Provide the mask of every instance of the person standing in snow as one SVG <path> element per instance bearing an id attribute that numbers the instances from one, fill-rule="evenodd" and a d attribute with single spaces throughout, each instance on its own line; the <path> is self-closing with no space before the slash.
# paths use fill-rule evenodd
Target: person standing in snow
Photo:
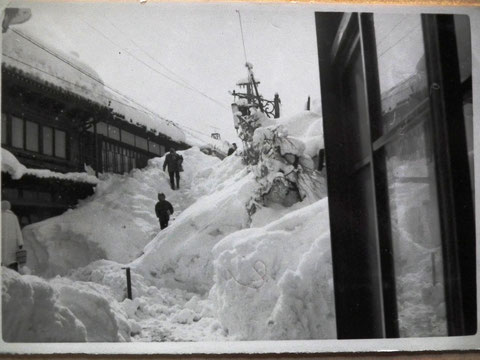
<path id="1" fill-rule="evenodd" d="M 234 144 L 233 142 L 232 147 L 229 148 L 227 155 L 228 156 L 232 155 L 237 149 L 237 146 L 235 142 Z"/>
<path id="2" fill-rule="evenodd" d="M 175 190 L 175 179 L 176 181 L 176 189 L 179 189 L 180 176 L 180 172 L 183 171 L 182 162 L 183 164 L 183 158 L 181 155 L 177 154 L 174 148 L 170 148 L 170 152 L 166 155 L 163 167 L 164 172 L 168 166 L 168 170 L 170 178 L 170 182 L 172 190 Z"/>
<path id="3" fill-rule="evenodd" d="M 165 199 L 165 195 L 163 193 L 159 193 L 158 196 L 158 201 L 155 206 L 155 209 L 156 215 L 159 220 L 161 230 L 169 226 L 168 225 L 170 216 L 174 211 L 173 207 L 170 202 L 169 202 Z"/>
<path id="4" fill-rule="evenodd" d="M 16 253 L 18 250 L 23 248 L 23 238 L 17 216 L 11 211 L 11 205 L 9 201 L 2 201 L 1 203 L 2 217 L 1 229 L 2 243 L 2 266 L 5 266 L 18 272 L 18 265 L 16 257 Z"/>

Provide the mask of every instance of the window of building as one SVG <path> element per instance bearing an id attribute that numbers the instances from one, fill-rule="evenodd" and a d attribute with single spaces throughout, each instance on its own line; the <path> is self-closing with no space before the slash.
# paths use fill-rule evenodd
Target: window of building
<path id="1" fill-rule="evenodd" d="M 23 149 L 24 147 L 24 120 L 14 116 L 12 116 L 12 146 L 18 148 Z"/>
<path id="2" fill-rule="evenodd" d="M 5 113 L 3 113 L 1 114 L 2 130 L 1 128 L 2 134 L 2 144 L 7 144 L 8 139 L 7 132 L 7 117 Z"/>
<path id="3" fill-rule="evenodd" d="M 156 143 L 152 141 L 149 141 L 148 143 L 149 151 L 157 155 L 161 155 L 160 147 L 159 144 Z"/>
<path id="4" fill-rule="evenodd" d="M 99 122 L 98 124 L 97 122 L 97 134 L 107 136 L 108 133 L 107 128 L 107 124 L 103 122 Z"/>
<path id="5" fill-rule="evenodd" d="M 121 130 L 121 141 L 127 144 L 134 146 L 135 144 L 135 136 L 127 131 Z"/>
<path id="6" fill-rule="evenodd" d="M 163 156 L 165 153 L 165 146 L 163 145 L 159 145 L 160 152 L 160 156 Z"/>
<path id="7" fill-rule="evenodd" d="M 137 147 L 144 150 L 148 151 L 148 144 L 147 139 L 144 138 L 139 136 L 135 136 L 135 141 L 136 147 Z"/>
<path id="8" fill-rule="evenodd" d="M 42 147 L 43 145 L 42 152 L 43 154 L 51 156 L 53 155 L 53 128 L 47 126 L 43 126 L 42 129 Z"/>
<path id="9" fill-rule="evenodd" d="M 66 134 L 65 132 L 61 130 L 55 129 L 55 156 L 61 158 L 66 159 Z"/>
<path id="10" fill-rule="evenodd" d="M 120 129 L 117 127 L 110 125 L 108 125 L 108 137 L 115 140 L 120 140 Z M 98 132 L 98 129 L 97 130 Z"/>
<path id="11" fill-rule="evenodd" d="M 26 149 L 30 151 L 38 152 L 39 150 L 39 125 L 35 123 L 30 121 L 26 121 Z"/>

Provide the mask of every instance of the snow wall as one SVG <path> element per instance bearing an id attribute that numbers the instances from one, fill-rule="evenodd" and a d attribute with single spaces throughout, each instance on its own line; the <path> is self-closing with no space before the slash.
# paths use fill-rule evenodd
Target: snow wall
<path id="1" fill-rule="evenodd" d="M 27 265 L 35 274 L 47 277 L 65 274 L 73 269 L 84 266 L 98 259 L 107 259 L 122 263 L 126 263 L 140 256 L 145 245 L 154 238 L 159 230 L 159 224 L 154 211 L 158 192 L 164 192 L 168 198 L 172 191 L 169 186 L 168 174 L 162 168 L 164 158 L 153 158 L 145 170 L 134 169 L 130 174 L 122 175 L 111 174 L 104 177 L 97 186 L 93 196 L 81 202 L 76 208 L 56 217 L 27 226 L 23 231 L 26 248 L 28 252 Z M 192 149 L 185 152 L 185 158 L 183 179 L 191 179 L 196 172 L 203 167 L 219 162 L 219 160 L 202 154 L 198 149 Z M 183 206 L 187 206 L 194 201 L 189 198 L 182 199 Z"/>

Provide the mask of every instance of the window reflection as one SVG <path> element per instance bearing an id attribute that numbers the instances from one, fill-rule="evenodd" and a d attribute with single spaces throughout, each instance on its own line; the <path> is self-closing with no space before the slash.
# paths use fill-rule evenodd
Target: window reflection
<path id="1" fill-rule="evenodd" d="M 374 19 L 375 23 L 376 41 L 378 60 L 382 115 L 382 135 L 421 111 L 428 105 L 428 96 L 426 76 L 426 69 L 424 55 L 424 48 L 420 16 L 412 15 L 382 14 L 384 15 L 376 15 Z"/>
<path id="2" fill-rule="evenodd" d="M 388 194 L 396 285 L 399 330 L 401 337 L 447 335 L 443 267 L 435 169 L 430 133 L 430 118 L 428 86 L 424 53 L 424 46 L 420 15 L 374 15 L 382 112 L 380 136 L 386 139 L 382 152 L 385 157 L 388 189 Z"/>

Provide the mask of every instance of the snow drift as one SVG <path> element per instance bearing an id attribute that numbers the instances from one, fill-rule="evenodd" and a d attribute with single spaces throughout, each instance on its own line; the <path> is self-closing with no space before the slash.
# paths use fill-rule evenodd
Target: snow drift
<path id="1" fill-rule="evenodd" d="M 161 231 L 145 249 L 145 254 L 130 265 L 159 285 L 179 288 L 204 293 L 208 291 L 213 284 L 213 271 L 211 251 L 214 245 L 227 235 L 249 226 L 250 220 L 247 208 L 252 196 L 257 186 L 253 174 L 247 172 L 239 157 L 229 157 L 225 161 L 197 173 L 190 192 L 199 199 L 178 216 L 173 224 L 164 231 Z"/>
<path id="2" fill-rule="evenodd" d="M 241 340 L 306 339 L 336 338 L 334 309 L 328 209 L 327 199 L 323 199 L 311 205 L 298 209 L 287 214 L 263 227 L 246 229 L 227 236 L 214 247 L 215 284 L 210 293 L 211 298 L 215 301 L 219 318 L 230 334 L 234 335 Z M 260 212 L 257 217 L 263 216 Z"/>
<path id="3" fill-rule="evenodd" d="M 159 229 L 158 221 L 154 212 L 158 192 L 164 192 L 168 199 L 173 193 L 169 186 L 168 174 L 162 170 L 163 158 L 155 158 L 149 161 L 148 167 L 142 170 L 135 169 L 128 175 L 108 175 L 98 184 L 94 196 L 80 202 L 77 208 L 53 218 L 27 226 L 24 230 L 25 245 L 29 253 L 27 266 L 36 274 L 46 277 L 65 274 L 73 269 L 84 266 L 98 259 L 109 259 L 121 263 L 126 263 L 138 257 L 147 243 L 155 236 Z M 188 186 L 195 173 L 203 167 L 219 162 L 219 160 L 205 155 L 195 148 L 183 152 L 185 172 L 182 177 L 182 186 Z M 190 205 L 194 200 L 186 196 L 179 199 L 180 203 L 172 203 L 176 209 Z"/>

